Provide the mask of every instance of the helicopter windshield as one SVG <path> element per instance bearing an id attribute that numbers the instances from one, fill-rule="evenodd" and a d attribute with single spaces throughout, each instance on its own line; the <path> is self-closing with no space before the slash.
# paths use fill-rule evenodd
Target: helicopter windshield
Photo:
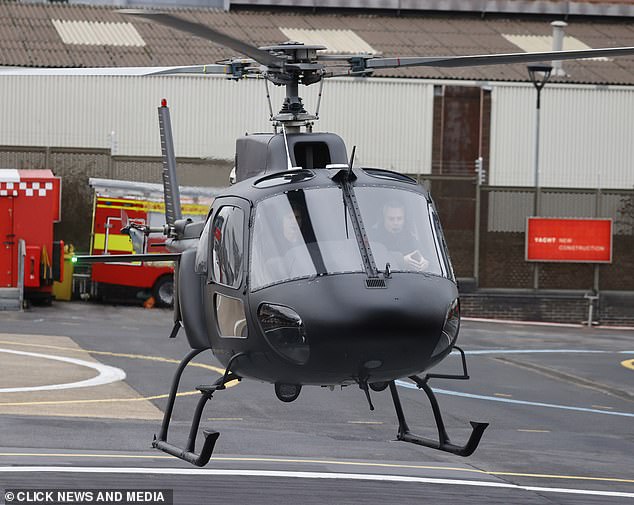
<path id="1" fill-rule="evenodd" d="M 250 265 L 251 290 L 255 290 L 277 283 L 295 279 L 330 274 L 361 272 L 365 271 L 359 248 L 351 221 L 349 209 L 344 205 L 342 190 L 338 188 L 317 188 L 291 191 L 271 197 L 258 203 L 255 214 Z M 440 256 L 431 223 L 429 203 L 422 194 L 393 188 L 369 186 L 355 188 L 360 211 L 377 268 L 385 272 L 388 262 L 390 271 L 404 271 L 425 272 L 441 275 L 447 270 L 441 267 Z"/>
<path id="2" fill-rule="evenodd" d="M 339 188 L 319 188 L 315 189 L 292 191 L 263 200 L 257 205 L 254 226 L 251 255 L 251 289 L 255 290 L 276 283 L 299 278 L 338 273 L 363 272 L 364 268 L 348 212 L 344 207 L 342 193 Z"/>
<path id="3" fill-rule="evenodd" d="M 355 188 L 355 192 L 376 265 L 380 271 L 385 271 L 388 263 L 390 271 L 423 272 L 440 275 L 447 275 L 448 269 L 445 264 L 441 264 L 441 256 L 430 218 L 432 212 L 431 205 L 424 196 L 416 192 L 386 187 L 365 186 Z"/>

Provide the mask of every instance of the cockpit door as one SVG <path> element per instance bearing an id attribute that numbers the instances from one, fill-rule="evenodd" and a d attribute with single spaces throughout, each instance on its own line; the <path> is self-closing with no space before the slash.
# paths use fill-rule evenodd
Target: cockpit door
<path id="1" fill-rule="evenodd" d="M 247 267 L 248 206 L 244 200 L 236 198 L 219 198 L 214 203 L 214 211 L 212 215 L 208 237 L 209 258 L 208 263 L 207 291 L 208 299 L 211 303 L 211 319 L 209 326 L 212 336 L 219 338 L 247 338 L 248 334 L 244 290 L 246 281 Z"/>

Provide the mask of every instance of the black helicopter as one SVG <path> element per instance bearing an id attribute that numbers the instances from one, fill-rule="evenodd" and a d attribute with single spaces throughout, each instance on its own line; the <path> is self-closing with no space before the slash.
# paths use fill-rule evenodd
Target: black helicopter
<path id="1" fill-rule="evenodd" d="M 458 291 L 440 221 L 429 193 L 409 177 L 392 171 L 354 166 L 354 149 L 350 157 L 342 138 L 332 133 L 313 133 L 312 128 L 317 115 L 307 113 L 299 96 L 299 84 L 310 85 L 332 76 L 366 76 L 381 68 L 424 65 L 446 67 L 515 63 L 634 54 L 634 48 L 467 56 L 386 58 L 367 55 L 320 55 L 321 47 L 292 42 L 259 49 L 208 27 L 165 13 L 146 11 L 125 11 L 226 46 L 246 56 L 218 64 L 161 69 L 147 74 L 207 73 L 225 74 L 234 79 L 257 75 L 274 84 L 286 86 L 286 97 L 279 114 L 271 114 L 273 133 L 248 135 L 237 140 L 235 173 L 236 183 L 217 196 L 205 222 L 192 222 L 181 217 L 169 112 L 165 101 L 159 109 L 167 224 L 162 230 L 130 224 L 126 230 L 133 236 L 164 232 L 171 254 L 130 256 L 129 260 L 175 260 L 174 326 L 170 338 L 183 327 L 192 350 L 182 361 L 175 374 L 161 429 L 152 446 L 201 467 L 209 461 L 219 432 L 203 430 L 205 441 L 199 454 L 194 449 L 204 404 L 231 381 L 245 377 L 273 383 L 278 399 L 289 403 L 298 397 L 303 386 L 359 385 L 373 410 L 370 391 L 390 390 L 399 422 L 398 439 L 466 457 L 475 451 L 488 424 L 471 422 L 473 432 L 463 446 L 450 443 L 429 379 L 468 379 L 464 352 L 455 345 L 461 321 Z M 166 440 L 180 378 L 190 360 L 209 349 L 227 370 L 214 384 L 198 386 L 201 394 L 184 449 Z M 410 433 L 395 382 L 399 378 L 409 378 L 429 397 L 438 432 L 438 441 Z M 444 375 L 425 373 L 455 349 L 461 354 L 462 375 Z M 78 257 L 79 261 L 122 261 L 123 256 Z"/>

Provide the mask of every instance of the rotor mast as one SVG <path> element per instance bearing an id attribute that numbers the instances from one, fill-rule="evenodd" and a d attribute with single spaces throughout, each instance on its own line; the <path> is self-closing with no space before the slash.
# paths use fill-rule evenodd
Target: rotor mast
<path id="1" fill-rule="evenodd" d="M 259 48 L 268 52 L 273 56 L 279 58 L 283 63 L 278 67 L 270 65 L 264 73 L 264 77 L 275 85 L 284 85 L 286 89 L 286 95 L 279 113 L 271 117 L 274 127 L 283 126 L 287 133 L 299 133 L 302 126 L 308 130 L 312 129 L 312 122 L 319 118 L 315 115 L 307 112 L 299 95 L 299 84 L 309 85 L 320 81 L 324 74 L 324 65 L 317 60 L 317 51 L 327 48 L 319 45 L 308 45 L 292 41 L 278 45 Z"/>

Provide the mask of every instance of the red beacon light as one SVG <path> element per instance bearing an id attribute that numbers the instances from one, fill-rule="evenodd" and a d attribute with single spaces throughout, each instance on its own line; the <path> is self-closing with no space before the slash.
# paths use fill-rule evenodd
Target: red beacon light
<path id="1" fill-rule="evenodd" d="M 163 98 L 161 101 L 161 106 L 163 107 L 167 107 L 167 99 Z"/>

